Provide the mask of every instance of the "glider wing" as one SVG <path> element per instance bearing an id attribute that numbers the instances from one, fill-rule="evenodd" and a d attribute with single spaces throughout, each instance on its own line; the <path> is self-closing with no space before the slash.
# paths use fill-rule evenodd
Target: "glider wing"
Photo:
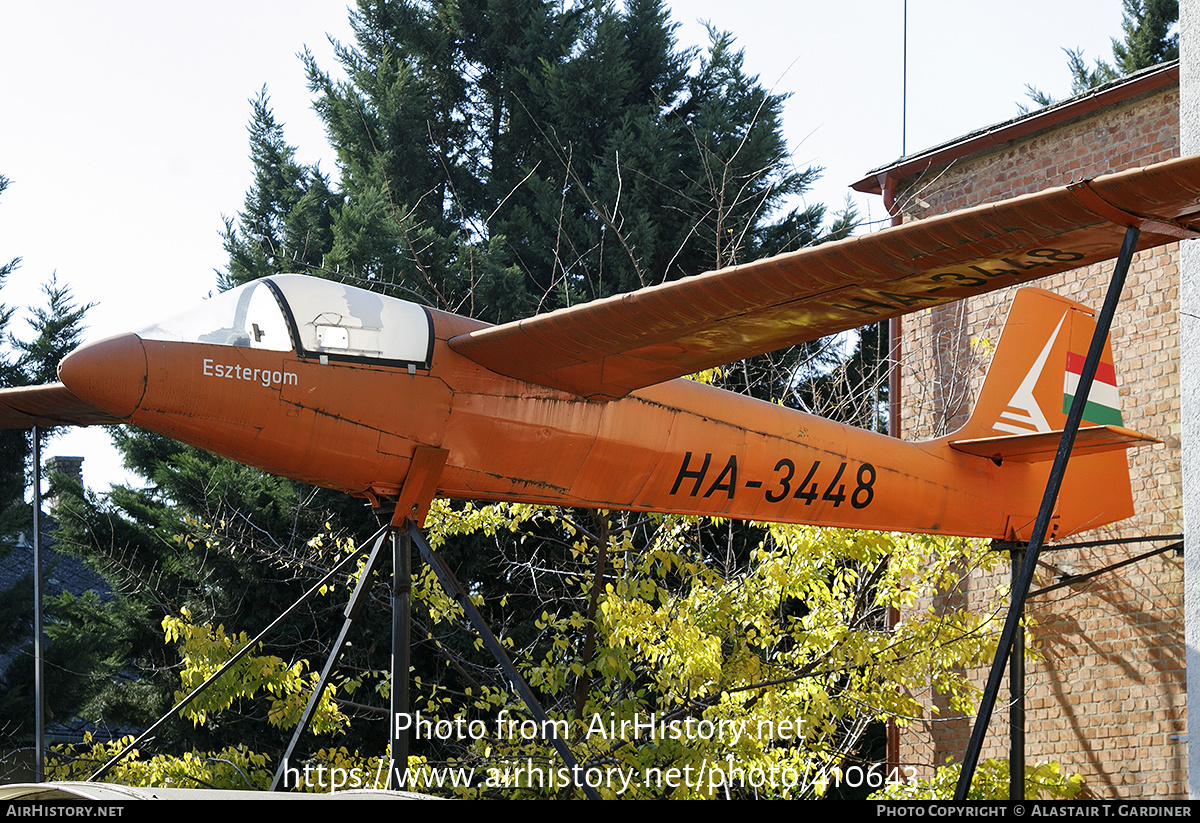
<path id="1" fill-rule="evenodd" d="M 0 429 L 28 428 L 34 426 L 50 427 L 71 425 L 82 426 L 122 422 L 121 419 L 102 411 L 81 399 L 60 382 L 47 385 L 0 389 Z"/>
<path id="2" fill-rule="evenodd" d="M 1197 235 L 1200 224 L 1200 156 L 1192 156 L 940 216 L 670 282 L 454 337 L 449 344 L 455 351 L 498 373 L 598 400 L 619 398 L 638 388 L 910 312 L 1114 258 L 1128 226 L 1140 228 L 1139 250 Z"/>

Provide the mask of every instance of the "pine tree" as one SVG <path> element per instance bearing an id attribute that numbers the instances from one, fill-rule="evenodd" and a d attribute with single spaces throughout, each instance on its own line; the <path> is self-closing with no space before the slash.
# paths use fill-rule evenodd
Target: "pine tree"
<path id="1" fill-rule="evenodd" d="M 75 306 L 68 289 L 59 285 L 56 278 L 52 276 L 43 289 L 48 301 L 46 308 L 34 308 L 28 321 L 32 337 L 26 340 L 12 333 L 9 328 L 15 310 L 0 303 L 0 340 L 7 344 L 9 352 L 0 354 L 0 386 L 7 387 L 39 384 L 55 380 L 59 361 L 78 344 L 84 315 L 89 306 Z M 30 451 L 29 434 L 20 430 L 0 431 L 0 535 L 11 535 L 16 524 L 27 519 L 23 501 L 26 488 L 26 465 Z M 10 274 L 20 266 L 20 257 L 0 265 L 0 289 Z M 0 175 L 0 195 L 11 181 Z"/>
<path id="2" fill-rule="evenodd" d="M 1072 81 L 1071 97 L 1082 94 L 1091 89 L 1145 68 L 1179 58 L 1177 25 L 1179 20 L 1178 0 L 1123 0 L 1123 40 L 1112 38 L 1113 65 L 1098 58 L 1093 66 L 1089 67 L 1081 49 L 1065 49 Z M 1027 84 L 1027 96 L 1040 108 L 1055 103 L 1052 98 L 1034 86 Z M 1018 104 L 1023 113 L 1030 109 Z"/>
<path id="3" fill-rule="evenodd" d="M 1115 68 L 1120 74 L 1129 74 L 1147 67 L 1179 59 L 1179 35 L 1177 29 L 1179 18 L 1179 0 L 1123 0 L 1124 11 L 1122 27 L 1125 40 L 1111 39 Z"/>
<path id="4" fill-rule="evenodd" d="M 225 247 L 230 259 L 227 272 L 219 279 L 222 289 L 230 288 L 270 274 L 320 269 L 325 251 L 331 246 L 331 209 L 335 201 L 327 180 L 316 168 L 304 167 L 295 162 L 295 150 L 283 140 L 283 126 L 275 122 L 265 88 L 252 102 L 252 115 L 249 130 L 255 178 L 236 227 L 232 220 L 226 219 Z"/>
<path id="5" fill-rule="evenodd" d="M 230 257 L 223 288 L 280 271 L 300 271 L 346 281 L 495 323 L 847 235 L 855 225 L 852 213 L 829 217 L 821 206 L 786 211 L 787 204 L 810 185 L 818 171 L 793 169 L 781 131 L 782 100 L 747 75 L 731 36 L 714 31 L 705 54 L 680 50 L 662 0 L 563 5 L 542 0 L 399 0 L 387 3 L 362 0 L 352 15 L 356 42 L 338 47 L 344 82 L 305 56 L 309 84 L 339 161 L 332 176 L 299 163 L 263 93 L 253 101 L 249 130 L 254 177 L 241 214 L 226 222 L 225 241 Z M 155 706 L 179 686 L 170 652 L 150 646 L 156 622 L 187 609 L 197 622 L 254 631 L 329 563 L 333 538 L 373 532 L 373 519 L 360 504 L 230 463 L 154 435 L 126 432 L 117 437 L 131 467 L 152 482 L 147 489 L 116 489 L 106 501 L 76 497 L 64 537 L 85 552 L 99 552 L 146 616 L 138 637 L 142 684 L 152 683 Z M 557 613 L 580 598 L 577 539 L 555 518 L 538 518 L 518 530 L 471 531 L 442 547 L 466 588 L 483 599 L 486 617 L 516 645 L 546 655 L 554 644 L 540 615 Z M 447 633 L 444 620 L 419 612 L 415 666 L 429 700 L 434 689 L 462 708 L 497 676 L 469 636 Z M 284 628 L 281 654 L 316 659 L 339 627 L 335 603 L 323 601 Z M 696 552 L 732 575 L 747 564 L 762 533 L 742 526 L 697 531 Z M 278 733 L 250 728 L 263 712 L 245 701 L 224 725 L 185 731 L 189 742 L 277 745 Z M 801 352 L 738 370 L 745 388 L 768 397 L 784 392 Z M 369 623 L 342 668 L 368 679 L 386 666 L 386 628 Z M 611 521 L 600 514 L 571 517 L 569 528 L 601 543 Z M 353 698 L 365 716 L 382 710 L 378 694 Z M 632 532 L 653 533 L 651 520 L 624 520 Z M 112 692 L 111 703 L 131 706 L 129 697 Z M 379 733 L 373 724 L 347 745 Z"/>

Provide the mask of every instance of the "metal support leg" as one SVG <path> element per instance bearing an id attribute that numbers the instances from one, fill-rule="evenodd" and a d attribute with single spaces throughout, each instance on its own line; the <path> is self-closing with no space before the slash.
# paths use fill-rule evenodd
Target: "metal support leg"
<path id="1" fill-rule="evenodd" d="M 1139 229 L 1131 225 L 1126 231 L 1102 310 L 1096 320 L 1096 326 L 1075 394 L 1050 472 L 1045 491 L 1019 576 L 1016 580 L 995 659 L 991 664 L 991 670 L 964 758 L 958 785 L 954 790 L 954 800 L 966 800 L 988 729 L 1000 684 L 1021 616 L 1046 535 L 1070 454 L 1084 414 L 1084 409 L 1112 322 L 1138 241 Z"/>
<path id="2" fill-rule="evenodd" d="M 245 645 L 203 682 L 176 704 L 132 742 L 88 778 L 89 782 L 100 780 L 129 753 L 135 749 L 169 719 L 184 708 L 211 684 L 222 676 L 261 642 L 268 634 L 334 578 L 338 574 L 345 570 L 363 554 L 364 550 L 360 548 L 346 556 L 294 603 L 282 612 L 276 619 Z M 387 530 L 381 530 L 375 537 L 382 538 Z"/>
<path id="3" fill-rule="evenodd" d="M 1025 748 L 1024 743 L 1025 721 L 1025 677 L 1024 658 L 1025 650 L 1023 625 L 1018 623 L 1018 630 L 1015 635 L 1010 662 L 1009 680 L 1010 694 L 1010 740 L 1009 799 L 1015 801 L 1024 799 Z M 1025 553 L 1025 549 L 1013 549 L 1010 558 L 1012 587 L 1015 589 Z"/>
<path id="4" fill-rule="evenodd" d="M 389 723 L 391 740 L 389 787 L 398 790 L 406 788 L 403 779 L 408 761 L 410 735 L 408 723 L 401 731 L 397 718 L 409 712 L 409 684 L 411 617 L 410 611 L 411 593 L 411 554 L 412 540 L 408 533 L 394 530 L 392 534 L 393 568 L 392 605 L 393 612 L 392 635 L 392 663 Z"/>
<path id="5" fill-rule="evenodd" d="M 1011 652 L 1032 579 L 1087 400 L 1140 232 L 1132 225 L 1126 232 L 1103 307 L 1096 321 L 1096 326 L 1079 383 L 1050 473 L 1046 488 L 1019 576 L 1012 589 L 1011 603 L 963 763 L 954 798 L 960 803 L 966 799 L 982 747 L 1005 667 Z"/>
<path id="6" fill-rule="evenodd" d="M 32 430 L 32 465 L 33 497 L 32 516 L 33 530 L 34 618 L 33 635 L 35 702 L 35 783 L 45 782 L 45 722 L 44 643 L 42 535 L 41 518 L 41 475 L 40 432 L 36 425 Z"/>
<path id="7" fill-rule="evenodd" d="M 288 764 L 300 738 L 307 729 L 322 694 L 330 678 L 334 666 L 345 643 L 354 621 L 365 604 L 365 596 L 370 587 L 370 580 L 384 540 L 387 535 L 386 531 L 380 534 L 373 547 L 345 611 L 345 618 L 341 632 L 331 649 L 322 673 L 276 771 L 269 790 L 273 791 L 286 790 L 284 779 L 288 770 Z"/>
<path id="8" fill-rule="evenodd" d="M 553 732 L 554 728 L 535 696 L 486 624 L 482 616 L 442 558 L 431 548 L 417 528 L 410 522 L 406 523 L 408 533 L 418 548 L 425 562 L 432 568 L 446 592 L 458 602 L 501 668 L 507 676 L 537 722 L 549 732 L 551 743 L 570 772 L 575 785 L 582 789 L 588 799 L 601 799 L 595 791 L 580 779 L 583 770 L 578 764 L 567 744 Z"/>

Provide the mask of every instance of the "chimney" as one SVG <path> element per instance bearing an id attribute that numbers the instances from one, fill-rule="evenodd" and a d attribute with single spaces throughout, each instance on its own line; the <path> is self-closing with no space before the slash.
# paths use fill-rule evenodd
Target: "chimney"
<path id="1" fill-rule="evenodd" d="M 49 458 L 45 464 L 45 479 L 56 473 L 61 473 L 73 479 L 82 485 L 82 463 L 85 458 L 78 456 L 55 456 Z"/>

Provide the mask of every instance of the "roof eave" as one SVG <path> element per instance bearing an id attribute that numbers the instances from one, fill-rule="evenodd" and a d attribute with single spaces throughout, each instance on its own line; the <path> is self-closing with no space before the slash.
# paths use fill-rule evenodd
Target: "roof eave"
<path id="1" fill-rule="evenodd" d="M 867 176 L 851 185 L 852 189 L 863 193 L 880 194 L 897 181 L 993 147 L 1054 127 L 1123 101 L 1179 82 L 1179 62 L 1173 61 L 1148 68 L 1097 87 L 1077 96 L 1003 122 L 986 127 L 872 170 Z"/>

